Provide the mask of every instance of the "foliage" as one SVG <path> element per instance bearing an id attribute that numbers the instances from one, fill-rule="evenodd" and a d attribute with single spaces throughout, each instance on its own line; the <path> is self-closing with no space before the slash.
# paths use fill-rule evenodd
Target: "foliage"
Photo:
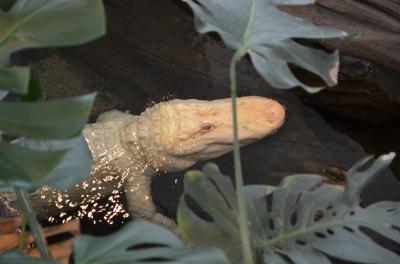
<path id="1" fill-rule="evenodd" d="M 0 22 L 3 26 L 0 31 L 0 61 L 2 66 L 0 70 L 0 89 L 22 95 L 29 94 L 30 88 L 37 89 L 37 82 L 31 82 L 31 71 L 25 67 L 8 67 L 9 55 L 14 51 L 29 47 L 55 46 L 80 44 L 104 34 L 105 30 L 105 21 L 101 1 L 88 0 L 84 1 L 54 1 L 44 0 L 34 1 L 18 0 L 8 12 L 0 11 Z M 0 128 L 3 133 L 30 138 L 26 139 L 32 147 L 35 143 L 33 139 L 67 139 L 79 135 L 88 118 L 95 94 L 72 98 L 42 102 L 0 102 Z M 27 147 L 16 146 L 2 141 L 0 147 L 0 160 L 2 175 L 1 180 L 11 186 L 27 189 L 36 187 L 35 182 L 45 177 L 56 167 L 62 167 L 63 156 L 68 152 L 69 148 L 87 147 L 84 142 L 75 140 L 76 146 L 66 145 L 56 150 L 48 149 L 44 151 Z M 79 160 L 81 167 L 91 166 L 91 154 L 87 150 Z M 82 175 L 77 173 L 75 181 L 70 180 L 71 185 L 82 179 Z M 35 144 L 47 144 L 42 141 Z M 65 175 L 60 174 L 59 179 Z M 87 174 L 87 169 L 82 171 Z"/>
<path id="2" fill-rule="evenodd" d="M 37 189 L 42 186 L 50 186 L 59 189 L 65 189 L 78 183 L 85 179 L 90 173 L 92 161 L 92 156 L 84 138 L 82 134 L 81 134 L 73 138 L 60 140 L 41 140 L 23 139 L 18 141 L 17 144 L 28 148 L 34 151 L 40 151 L 45 153 L 54 152 L 59 153 L 57 152 L 68 150 L 62 158 L 59 163 L 51 172 L 47 174 L 45 178 L 39 181 L 35 182 L 33 188 Z"/>
<path id="3" fill-rule="evenodd" d="M 95 237 L 83 235 L 75 240 L 74 245 L 74 259 L 76 264 L 102 264 L 115 263 L 122 264 L 145 263 L 149 262 L 154 263 L 162 263 L 166 262 L 171 263 L 229 263 L 222 251 L 215 249 L 195 249 L 193 250 L 184 248 L 181 242 L 170 232 L 156 225 L 141 221 L 137 221 L 126 224 L 122 229 L 111 235 L 104 237 Z"/>
<path id="4" fill-rule="evenodd" d="M 11 8 L 8 12 L 0 11 L 0 23 L 2 26 L 0 30 L 0 63 L 7 64 L 11 53 L 24 48 L 31 47 L 42 47 L 67 46 L 81 44 L 85 43 L 98 37 L 105 33 L 105 17 L 102 2 L 97 0 L 37 0 L 33 1 L 27 0 L 18 0 Z"/>
<path id="5" fill-rule="evenodd" d="M 332 263 L 328 260 L 327 255 L 346 260 L 365 263 L 400 263 L 398 255 L 382 247 L 370 237 L 366 231 L 371 230 L 400 244 L 400 202 L 379 202 L 364 208 L 359 206 L 361 190 L 390 164 L 395 155 L 391 153 L 380 157 L 367 169 L 363 169 L 369 159 L 360 160 L 347 173 L 345 187 L 326 184 L 323 176 L 309 174 L 303 174 L 286 177 L 277 189 L 272 191 L 268 186 L 245 186 L 252 251 L 259 261 L 265 263 Z M 178 215 L 179 226 L 187 240 L 195 246 L 213 245 L 223 249 L 232 263 L 243 263 L 238 222 L 238 212 L 233 185 L 228 177 L 221 174 L 216 165 L 208 164 L 200 171 L 187 172 L 185 179 L 185 193 L 180 201 Z"/>
<path id="6" fill-rule="evenodd" d="M 19 145 L 0 141 L 0 187 L 9 186 L 14 187 L 23 213 L 27 218 L 41 254 L 42 258 L 50 258 L 34 212 L 29 203 L 25 190 L 30 190 L 40 187 L 44 183 L 64 188 L 72 185 L 86 176 L 91 165 L 91 154 L 82 138 L 70 139 L 79 135 L 88 118 L 95 94 L 47 102 L 25 102 L 39 99 L 41 89 L 39 79 L 26 67 L 9 67 L 10 54 L 18 50 L 31 47 L 44 47 L 61 46 L 81 44 L 105 34 L 105 18 L 102 2 L 98 0 L 69 1 L 63 0 L 20 0 L 13 2 L 7 1 L 1 8 L 7 7 L 7 12 L 0 8 L 0 22 L 2 26 L 0 30 L 0 100 L 10 92 L 20 95 L 23 102 L 0 101 L 0 131 L 14 136 L 24 136 Z M 76 174 L 66 180 L 62 178 L 71 167 L 71 154 L 76 154 L 77 150 L 82 156 L 74 161 Z M 46 140 L 50 139 L 69 140 L 69 144 L 62 145 Z M 42 180 L 50 174 L 52 178 Z M 4 259 L 11 255 L 7 255 L 0 258 Z"/>
<path id="7" fill-rule="evenodd" d="M 243 184 L 238 134 L 236 99 L 237 95 L 236 72 L 236 64 L 245 54 L 249 55 L 256 69 L 267 82 L 274 87 L 286 89 L 299 86 L 309 92 L 318 92 L 322 87 L 309 87 L 298 80 L 292 73 L 288 63 L 292 63 L 314 73 L 319 76 L 330 86 L 336 84 L 339 64 L 338 59 L 338 53 L 328 54 L 324 52 L 308 48 L 298 44 L 293 38 L 302 38 L 307 39 L 341 37 L 346 36 L 345 32 L 314 26 L 309 22 L 302 19 L 293 17 L 279 10 L 278 5 L 301 5 L 314 3 L 314 0 L 222 0 L 218 1 L 210 0 L 186 0 L 193 11 L 195 16 L 195 26 L 200 33 L 205 33 L 213 31 L 219 33 L 225 44 L 235 50 L 230 65 L 230 86 L 232 102 L 232 109 L 234 153 L 234 162 L 236 190 L 239 214 L 239 226 L 245 263 L 254 263 L 250 247 L 247 213 L 243 192 Z"/>
<path id="8" fill-rule="evenodd" d="M 82 96 L 69 98 L 65 99 L 49 101 L 31 102 L 18 103 L 12 102 L 0 102 L 0 126 L 4 133 L 33 138 L 45 139 L 43 138 L 51 139 L 70 138 L 78 135 L 87 122 L 91 107 L 94 100 L 95 94 L 90 94 Z"/>
<path id="9" fill-rule="evenodd" d="M 5 3 L 10 9 L 7 13 L 0 10 L 0 22 L 3 26 L 0 30 L 0 91 L 0 100 L 10 92 L 20 95 L 21 102 L 0 101 L 0 129 L 4 133 L 16 136 L 24 136 L 10 143 L 0 140 L 0 188 L 13 187 L 19 200 L 22 212 L 27 217 L 30 228 L 40 251 L 43 260 L 35 259 L 15 251 L 8 251 L 0 256 L 0 263 L 59 263 L 51 260 L 40 227 L 36 219 L 36 214 L 30 205 L 26 190 L 32 191 L 45 185 L 61 189 L 67 188 L 81 181 L 90 174 L 92 157 L 81 131 L 86 123 L 96 93 L 72 98 L 49 101 L 37 101 L 40 97 L 41 88 L 39 79 L 26 67 L 11 67 L 7 66 L 11 52 L 27 47 L 60 46 L 80 44 L 97 37 L 105 32 L 103 8 L 101 1 L 95 0 L 19 0 L 11 7 L 9 2 Z M 222 251 L 215 249 L 193 250 L 185 249 L 176 237 L 160 227 L 142 222 L 126 224 L 119 232 L 107 237 L 93 237 L 84 235 L 74 241 L 75 263 L 141 263 L 146 260 L 155 263 L 167 261 L 175 263 L 203 263 L 203 261 L 214 263 L 228 263 Z"/>
<path id="10" fill-rule="evenodd" d="M 301 5 L 313 3 L 313 0 L 225 0 L 218 1 L 207 0 L 198 1 L 187 0 L 195 15 L 195 24 L 197 29 L 201 34 L 213 31 L 218 32 L 226 45 L 232 49 L 240 51 L 241 55 L 248 53 L 256 69 L 267 82 L 276 88 L 289 88 L 300 86 L 311 93 L 320 89 L 307 86 L 298 80 L 291 71 L 287 63 L 293 63 L 321 77 L 329 86 L 336 85 L 339 64 L 337 52 L 331 54 L 318 50 L 305 47 L 297 43 L 293 38 L 314 39 L 332 38 L 346 36 L 345 32 L 323 27 L 317 27 L 305 20 L 291 16 L 278 9 L 277 5 Z"/>
<path id="11" fill-rule="evenodd" d="M 8 144 L 0 141 L 0 164 L 1 168 L 0 175 L 2 181 L 10 186 L 23 189 L 29 188 L 53 170 L 60 162 L 68 150 L 50 151 L 39 151 L 33 150 L 12 144 Z"/>
<path id="12" fill-rule="evenodd" d="M 13 92 L 19 94 L 26 94 L 28 90 L 28 86 L 30 74 L 30 69 L 27 67 L 4 67 L 0 68 L 0 90 L 5 90 Z"/>

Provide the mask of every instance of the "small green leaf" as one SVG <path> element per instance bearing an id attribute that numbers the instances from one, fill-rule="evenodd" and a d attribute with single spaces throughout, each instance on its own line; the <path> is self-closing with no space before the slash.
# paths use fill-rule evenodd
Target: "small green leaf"
<path id="1" fill-rule="evenodd" d="M 49 151 L 40 151 L 28 149 L 14 144 L 10 144 L 0 141 L 0 180 L 10 186 L 16 187 L 17 188 L 28 189 L 35 185 L 35 183 L 47 176 L 58 164 L 66 154 L 67 150 Z"/>
<path id="2" fill-rule="evenodd" d="M 0 90 L 0 100 L 4 99 L 8 94 L 9 92 L 8 91 Z"/>
<path id="3" fill-rule="evenodd" d="M 36 258 L 31 257 L 24 254 L 23 253 L 12 250 L 10 250 L 0 255 L 0 264 L 51 264 L 61 264 L 61 262 L 56 261 L 44 260 Z"/>
<path id="4" fill-rule="evenodd" d="M 49 152 L 62 151 L 68 148 L 68 151 L 59 162 L 45 178 L 36 183 L 34 188 L 38 188 L 44 186 L 48 186 L 60 189 L 66 189 L 80 182 L 90 175 L 92 160 L 92 155 L 82 134 L 74 138 L 63 140 L 41 140 L 23 139 L 18 142 L 19 145 L 38 151 L 44 151 Z"/>
<path id="5" fill-rule="evenodd" d="M 157 225 L 141 221 L 127 223 L 122 229 L 111 235 L 102 237 L 96 237 L 85 235 L 78 237 L 74 242 L 74 263 L 79 264 L 117 264 L 152 263 L 203 263 L 228 264 L 227 260 L 222 251 L 215 249 L 195 249 L 195 250 L 184 248 L 182 244 L 173 234 Z"/>
<path id="6" fill-rule="evenodd" d="M 39 102 L 25 102 L 21 103 L 0 101 L 0 129 L 6 133 L 19 136 L 24 136 L 39 139 L 57 139 L 74 137 L 78 135 L 87 122 L 95 96 L 95 92 L 87 95 L 59 100 Z"/>
<path id="7" fill-rule="evenodd" d="M 13 188 L 7 185 L 0 180 L 0 192 L 12 192 L 13 190 Z"/>
<path id="8" fill-rule="evenodd" d="M 28 85 L 30 77 L 30 69 L 27 67 L 0 67 L 0 90 L 10 91 L 11 92 L 22 95 L 27 93 L 28 91 Z"/>
<path id="9" fill-rule="evenodd" d="M 221 0 L 217 1 L 209 0 L 198 1 L 194 0 L 186 0 L 195 15 L 195 26 L 200 33 L 215 32 L 219 33 L 227 46 L 239 51 L 241 55 L 249 54 L 256 69 L 267 82 L 274 87 L 284 89 L 300 86 L 310 92 L 316 92 L 322 87 L 310 87 L 299 81 L 290 70 L 288 63 L 295 64 L 319 76 L 330 86 L 337 84 L 338 65 L 338 53 L 329 54 L 322 51 L 309 48 L 300 45 L 292 38 L 313 39 L 333 38 L 347 36 L 345 32 L 322 27 L 316 27 L 309 22 L 300 18 L 291 16 L 278 8 L 279 5 L 295 5 L 312 4 L 314 0 Z"/>
<path id="10" fill-rule="evenodd" d="M 43 91 L 40 79 L 38 75 L 35 71 L 31 71 L 31 73 L 28 85 L 28 93 L 24 95 L 20 96 L 21 101 L 25 102 L 29 102 L 36 101 L 42 98 Z"/>
<path id="11" fill-rule="evenodd" d="M 360 191 L 383 170 L 387 168 L 394 157 L 394 152 L 380 157 L 369 168 L 360 172 L 360 167 L 366 163 L 365 159 L 357 163 L 348 173 L 346 187 L 326 184 L 323 176 L 308 174 L 294 175 L 285 178 L 277 189 L 273 190 L 270 186 L 244 186 L 247 206 L 251 245 L 255 256 L 261 263 L 276 264 L 286 263 L 289 258 L 291 264 L 316 263 L 327 264 L 331 263 L 327 256 L 332 256 L 337 258 L 359 263 L 400 263 L 400 259 L 397 254 L 377 243 L 365 230 L 369 230 L 400 244 L 400 202 L 380 202 L 363 208 L 358 205 Z M 185 192 L 180 201 L 178 211 L 178 224 L 185 238 L 194 246 L 202 246 L 206 245 L 218 247 L 224 250 L 231 263 L 243 263 L 240 236 L 238 230 L 236 202 L 233 187 L 228 178 L 221 174 L 215 165 L 206 165 L 195 181 L 185 178 Z"/>
<path id="12" fill-rule="evenodd" d="M 36 0 L 34 1 L 18 0 L 7 13 L 3 12 L 0 16 L 0 55 L 0 64 L 7 64 L 11 53 L 18 50 L 30 47 L 42 47 L 65 46 L 82 44 L 101 36 L 105 33 L 105 18 L 102 0 Z"/>
<path id="13" fill-rule="evenodd" d="M 345 192 L 343 196 L 346 203 L 350 206 L 357 204 L 360 198 L 361 191 L 377 177 L 379 176 L 381 172 L 387 168 L 391 163 L 395 156 L 394 152 L 388 154 L 380 156 L 367 170 L 362 170 L 362 166 L 363 166 L 369 161 L 373 158 L 373 156 L 369 156 L 363 159 L 358 162 L 347 172 L 346 179 L 346 185 Z"/>

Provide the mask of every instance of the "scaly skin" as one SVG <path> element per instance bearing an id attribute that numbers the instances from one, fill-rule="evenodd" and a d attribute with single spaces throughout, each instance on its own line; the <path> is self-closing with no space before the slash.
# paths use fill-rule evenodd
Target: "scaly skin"
<path id="1" fill-rule="evenodd" d="M 219 156 L 232 150 L 232 131 L 231 102 L 229 98 L 211 101 L 187 100 L 174 100 L 158 104 L 148 109 L 139 116 L 135 116 L 114 110 L 100 115 L 96 123 L 87 125 L 83 131 L 84 136 L 93 155 L 93 164 L 91 176 L 83 183 L 63 193 L 55 202 L 59 204 L 73 204 L 80 206 L 81 211 L 90 216 L 90 212 L 85 211 L 85 204 L 95 204 L 98 199 L 110 193 L 119 195 L 121 189 L 125 190 L 129 212 L 132 216 L 144 218 L 173 230 L 176 226 L 175 222 L 157 212 L 151 196 L 151 178 L 159 171 L 178 171 L 186 169 L 201 160 L 206 160 Z M 284 108 L 276 101 L 260 97 L 252 96 L 238 98 L 238 108 L 239 138 L 241 145 L 246 145 L 273 133 L 284 123 L 285 115 Z M 36 208 L 47 207 L 42 204 L 34 203 Z M 54 212 L 50 208 L 46 214 Z"/>

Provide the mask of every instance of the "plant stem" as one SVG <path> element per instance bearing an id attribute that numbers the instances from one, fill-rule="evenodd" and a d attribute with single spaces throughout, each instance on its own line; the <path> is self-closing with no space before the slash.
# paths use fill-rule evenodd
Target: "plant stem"
<path id="1" fill-rule="evenodd" d="M 26 218 L 23 214 L 22 216 L 21 233 L 19 235 L 19 242 L 18 251 L 23 251 L 23 248 L 26 242 L 26 227 L 27 223 Z"/>
<path id="2" fill-rule="evenodd" d="M 252 264 L 254 263 L 249 236 L 249 232 L 246 207 L 244 194 L 243 187 L 243 181 L 241 163 L 240 150 L 238 130 L 237 109 L 236 101 L 237 97 L 236 70 L 236 64 L 247 51 L 246 47 L 242 47 L 237 50 L 232 58 L 230 65 L 230 85 L 232 104 L 233 135 L 234 168 L 237 200 L 238 204 L 240 233 L 242 246 L 243 256 L 243 260 L 245 264 Z"/>
<path id="3" fill-rule="evenodd" d="M 31 206 L 26 192 L 18 188 L 15 188 L 15 192 L 17 196 L 22 212 L 24 216 L 27 220 L 32 233 L 40 253 L 41 257 L 46 260 L 52 260 L 48 250 L 46 241 L 41 227 L 36 218 L 36 213 Z"/>

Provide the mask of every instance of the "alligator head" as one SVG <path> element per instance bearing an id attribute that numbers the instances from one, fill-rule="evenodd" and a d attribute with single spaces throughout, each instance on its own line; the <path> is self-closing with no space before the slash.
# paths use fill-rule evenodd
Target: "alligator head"
<path id="1" fill-rule="evenodd" d="M 186 169 L 198 161 L 211 159 L 231 151 L 233 147 L 231 98 L 211 101 L 192 100 L 174 100 L 158 104 L 148 109 L 140 116 L 135 128 L 140 144 L 145 151 L 144 155 L 150 164 L 160 170 L 175 171 Z M 237 98 L 238 123 L 239 139 L 241 147 L 271 134 L 281 127 L 285 119 L 285 111 L 282 105 L 274 100 L 256 96 Z"/>

